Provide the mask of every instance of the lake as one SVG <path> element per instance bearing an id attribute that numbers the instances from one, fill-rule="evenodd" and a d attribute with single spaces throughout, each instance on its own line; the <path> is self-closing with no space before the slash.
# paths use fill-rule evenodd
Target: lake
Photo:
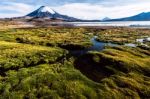
<path id="1" fill-rule="evenodd" d="M 81 26 L 120 26 L 123 27 L 121 26 L 126 27 L 143 27 L 150 28 L 150 21 L 115 21 L 111 22 L 53 22 L 52 24 L 66 25 Z"/>
<path id="2" fill-rule="evenodd" d="M 150 21 L 119 21 L 117 22 L 72 22 L 72 24 L 74 24 L 76 26 L 119 26 L 132 27 L 150 27 Z"/>

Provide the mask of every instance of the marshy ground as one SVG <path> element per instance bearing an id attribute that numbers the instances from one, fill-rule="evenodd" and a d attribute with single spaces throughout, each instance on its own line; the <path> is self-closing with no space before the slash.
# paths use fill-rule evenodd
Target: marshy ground
<path id="1" fill-rule="evenodd" d="M 139 43 L 138 47 L 130 47 L 122 45 L 125 43 L 133 43 L 137 44 L 136 39 L 146 37 L 150 37 L 150 30 L 148 29 L 117 28 L 108 28 L 74 27 L 50 27 L 48 28 L 17 28 L 1 29 L 0 32 L 0 98 L 5 99 L 45 99 L 100 99 L 98 98 L 107 99 L 118 99 L 122 98 L 129 99 L 127 98 L 139 99 L 141 98 L 146 99 L 150 98 L 150 51 L 149 47 L 141 47 Z M 74 55 L 70 52 L 72 51 L 88 49 L 94 44 L 90 41 L 93 36 L 97 36 L 96 40 L 101 41 L 114 43 L 120 44 L 116 46 L 105 46 L 103 50 L 92 50 L 88 51 L 82 55 Z M 149 41 L 144 43 L 149 46 Z"/>

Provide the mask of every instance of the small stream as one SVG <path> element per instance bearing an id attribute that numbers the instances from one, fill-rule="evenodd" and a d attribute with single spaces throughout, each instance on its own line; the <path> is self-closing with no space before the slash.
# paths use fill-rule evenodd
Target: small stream
<path id="1" fill-rule="evenodd" d="M 90 47 L 85 49 L 75 50 L 70 50 L 70 52 L 73 56 L 77 56 L 77 57 L 85 54 L 89 51 L 102 51 L 105 47 L 106 46 L 120 46 L 117 44 L 111 43 L 101 42 L 96 40 L 97 36 L 93 36 L 95 37 L 92 37 L 90 41 L 91 41 L 93 45 Z M 127 43 L 125 44 L 124 45 L 124 46 L 133 47 L 137 47 L 137 45 L 132 43 Z"/>
<path id="2" fill-rule="evenodd" d="M 93 36 L 95 37 L 91 38 L 91 41 L 93 44 L 94 45 L 89 48 L 88 47 L 88 51 L 99 51 L 103 50 L 105 46 L 117 46 L 118 44 L 109 43 L 101 42 L 96 40 L 97 36 Z"/>
<path id="3" fill-rule="evenodd" d="M 90 47 L 85 49 L 77 50 L 70 50 L 70 53 L 74 56 L 79 56 L 85 54 L 89 51 L 101 51 L 105 48 L 104 47 L 108 45 L 109 46 L 117 46 L 118 44 L 109 43 L 101 42 L 100 42 L 96 40 L 97 36 L 93 36 L 95 37 L 92 37 L 90 41 L 94 44 Z"/>

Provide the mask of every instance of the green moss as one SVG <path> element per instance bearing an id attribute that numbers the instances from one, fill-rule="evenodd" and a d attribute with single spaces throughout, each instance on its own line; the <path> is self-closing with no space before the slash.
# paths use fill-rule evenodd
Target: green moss
<path id="1" fill-rule="evenodd" d="M 110 29 L 107 29 L 103 31 L 99 31 L 101 32 L 97 33 L 98 37 L 97 40 L 100 41 L 106 42 L 110 42 L 122 45 L 126 43 L 133 43 L 137 44 L 136 39 L 143 39 L 144 37 L 148 37 L 150 36 L 149 31 L 149 29 L 143 29 L 127 28 L 114 28 Z M 148 42 L 143 42 L 146 44 L 148 44 Z"/>
<path id="2" fill-rule="evenodd" d="M 93 90 L 96 88 L 92 87 L 97 84 L 91 81 L 90 81 L 79 72 L 76 70 L 69 68 L 71 69 L 69 69 L 65 67 L 60 67 L 63 65 L 59 64 L 54 64 L 52 65 L 45 64 L 34 67 L 28 68 L 23 68 L 18 71 L 13 71 L 11 70 L 7 72 L 7 78 L 4 78 L 5 81 L 6 82 L 1 85 L 4 86 L 2 90 L 1 88 L 1 96 L 4 97 L 10 97 L 11 94 L 14 98 L 16 95 L 15 93 L 23 93 L 19 95 L 22 95 L 23 97 L 32 97 L 36 96 L 36 98 L 40 98 L 44 97 L 51 98 L 61 98 L 59 97 L 68 98 L 74 98 L 91 97 L 96 97 L 96 92 Z M 61 70 L 61 71 L 57 69 L 55 68 L 60 68 Z"/>
<path id="3" fill-rule="evenodd" d="M 54 48 L 54 47 L 52 48 L 48 47 L 36 46 L 14 43 L 7 42 L 3 41 L 1 41 L 0 44 L 1 49 L 0 56 L 0 65 L 1 69 L 5 70 L 14 69 L 18 69 L 23 67 L 27 67 L 31 65 L 35 65 L 43 63 L 49 63 L 57 61 L 57 59 L 65 55 L 66 53 L 66 51 L 59 48 Z"/>
<path id="4" fill-rule="evenodd" d="M 92 51 L 82 56 L 75 62 L 76 66 L 76 68 L 80 70 L 83 74 L 87 76 L 88 78 L 101 83 L 103 85 L 105 85 L 104 89 L 99 89 L 100 93 L 100 96 L 103 98 L 109 97 L 121 99 L 119 98 L 134 98 L 139 99 L 140 97 L 143 98 L 147 98 L 150 96 L 149 92 L 150 94 L 149 88 L 150 90 L 150 80 L 149 75 L 150 69 L 149 69 L 150 64 L 149 59 L 150 61 L 150 57 L 148 54 L 149 52 L 150 51 L 137 48 L 132 48 L 119 46 L 117 47 L 107 47 L 104 51 L 100 52 L 96 51 L 92 52 Z"/>
<path id="5" fill-rule="evenodd" d="M 0 40 L 4 40 L 7 41 L 23 43 L 28 44 L 40 45 L 49 46 L 55 46 L 64 47 L 69 48 L 67 47 L 72 45 L 72 46 L 79 49 L 91 46 L 90 39 L 89 35 L 86 35 L 85 33 L 90 31 L 90 30 L 82 28 L 37 28 L 31 29 L 32 28 L 28 29 L 9 29 L 4 31 L 4 32 L 0 33 Z"/>
<path id="6" fill-rule="evenodd" d="M 0 30 L 0 98 L 3 99 L 55 99 L 100 99 L 98 98 L 107 99 L 126 99 L 131 98 L 135 99 L 146 98 L 148 99 L 150 96 L 150 60 L 150 53 L 149 49 L 141 47 L 133 48 L 125 47 L 121 46 L 115 47 L 106 47 L 102 52 L 96 51 L 92 51 L 80 57 L 74 57 L 70 56 L 67 51 L 60 48 L 59 47 L 75 49 L 80 49 L 91 46 L 90 37 L 94 35 L 99 35 L 99 38 L 104 41 L 120 43 L 131 42 L 142 35 L 149 35 L 148 30 L 144 30 L 140 35 L 141 30 L 131 29 L 116 29 L 100 31 L 102 29 L 90 28 L 31 28 L 29 29 L 16 29 Z M 117 37 L 118 39 L 114 39 Z"/>

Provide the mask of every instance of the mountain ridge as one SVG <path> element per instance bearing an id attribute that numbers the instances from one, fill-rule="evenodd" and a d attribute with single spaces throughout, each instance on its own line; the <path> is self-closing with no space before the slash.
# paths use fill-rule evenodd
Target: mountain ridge
<path id="1" fill-rule="evenodd" d="M 107 21 L 150 21 L 150 12 L 141 12 L 143 13 L 139 13 L 139 14 L 128 17 L 120 18 L 116 19 L 106 20 Z"/>

